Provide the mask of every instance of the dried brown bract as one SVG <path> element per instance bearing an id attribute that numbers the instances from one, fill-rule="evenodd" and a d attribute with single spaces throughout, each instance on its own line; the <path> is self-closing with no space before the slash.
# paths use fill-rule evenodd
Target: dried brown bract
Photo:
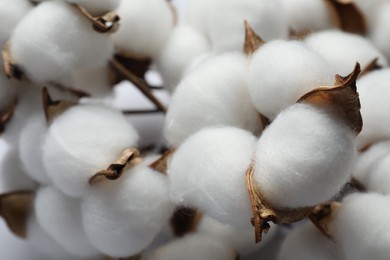
<path id="1" fill-rule="evenodd" d="M 243 51 L 249 56 L 253 54 L 256 50 L 262 46 L 265 42 L 260 36 L 256 34 L 252 28 L 251 28 L 249 24 L 245 19 L 244 23 L 245 31 L 245 39 Z"/>
<path id="2" fill-rule="evenodd" d="M 119 21 L 120 19 L 118 15 L 114 12 L 109 12 L 103 15 L 94 17 L 87 9 L 82 6 L 78 4 L 72 4 L 78 11 L 92 23 L 92 26 L 94 30 L 100 33 L 112 33 L 116 32 L 119 27 Z"/>
<path id="3" fill-rule="evenodd" d="M 337 213 L 342 204 L 338 202 L 332 201 L 334 202 L 330 202 L 318 205 L 315 207 L 309 216 L 309 218 L 316 227 L 326 236 L 330 238 L 332 238 L 331 233 L 332 235 L 331 224 L 334 220 L 335 216 Z"/>
<path id="4" fill-rule="evenodd" d="M 48 124 L 52 124 L 51 123 L 57 116 L 61 114 L 69 108 L 76 105 L 78 103 L 64 100 L 58 100 L 54 101 L 51 97 L 49 93 L 47 88 L 45 86 L 42 91 L 42 97 L 43 107 L 45 115 L 46 120 Z"/>
<path id="5" fill-rule="evenodd" d="M 10 44 L 8 41 L 3 48 L 2 50 L 3 66 L 5 74 L 8 78 L 22 79 L 23 75 L 23 73 L 21 69 L 15 64 L 10 53 Z"/>
<path id="6" fill-rule="evenodd" d="M 167 174 L 168 161 L 174 153 L 175 149 L 169 149 L 157 160 L 149 165 L 149 167 L 156 171 L 157 171 L 165 175 Z"/>
<path id="7" fill-rule="evenodd" d="M 383 66 L 378 63 L 378 58 L 375 58 L 363 68 L 362 69 L 361 74 L 360 72 L 359 78 L 360 78 L 367 74 L 376 70 L 379 70 L 383 68 Z"/>

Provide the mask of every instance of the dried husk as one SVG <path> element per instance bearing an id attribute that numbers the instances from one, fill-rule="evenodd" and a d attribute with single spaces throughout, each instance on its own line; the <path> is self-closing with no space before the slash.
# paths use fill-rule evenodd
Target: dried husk
<path id="1" fill-rule="evenodd" d="M 265 199 L 260 190 L 261 189 L 257 183 L 253 179 L 254 170 L 252 161 L 246 172 L 246 182 L 248 191 L 250 196 L 251 204 L 254 216 L 251 220 L 253 226 L 255 230 L 255 241 L 256 243 L 260 242 L 262 237 L 262 232 L 267 233 L 270 228 L 269 222 L 271 221 L 276 224 L 290 224 L 301 220 L 305 218 L 310 214 L 314 207 L 290 208 L 278 208 L 274 207 Z"/>
<path id="2" fill-rule="evenodd" d="M 328 9 L 330 13 L 334 24 L 341 29 L 346 32 L 354 33 L 364 35 L 367 33 L 367 23 L 365 18 L 363 14 L 356 4 L 355 4 L 353 0 L 324 0 L 327 5 Z"/>
<path id="3" fill-rule="evenodd" d="M 175 151 L 175 149 L 169 149 L 158 159 L 154 162 L 149 165 L 149 167 L 158 172 L 159 172 L 164 175 L 167 175 L 167 172 L 168 162 L 171 157 Z"/>
<path id="4" fill-rule="evenodd" d="M 1 135 L 4 131 L 5 133 L 6 127 L 7 125 L 12 118 L 14 112 L 17 104 L 17 103 L 15 100 L 9 107 L 2 111 L 0 111 L 0 133 Z"/>
<path id="5" fill-rule="evenodd" d="M 180 206 L 179 206 L 175 211 L 170 220 L 171 227 L 173 231 L 176 236 L 181 237 L 185 235 L 195 231 L 203 216 L 201 212 L 200 212 L 196 209 Z"/>
<path id="6" fill-rule="evenodd" d="M 363 68 L 362 69 L 361 73 L 359 74 L 359 78 L 360 78 L 369 73 L 378 70 L 383 69 L 383 66 L 378 63 L 378 58 L 375 58 L 370 62 Z"/>
<path id="7" fill-rule="evenodd" d="M 51 124 L 56 117 L 60 115 L 68 109 L 73 106 L 77 105 L 77 103 L 75 102 L 63 100 L 58 100 L 54 101 L 51 97 L 47 88 L 46 87 L 42 89 L 42 99 L 44 112 L 47 124 Z"/>
<path id="8" fill-rule="evenodd" d="M 30 211 L 33 201 L 34 193 L 30 191 L 16 191 L 14 192 L 6 193 L 0 195 L 0 214 L 5 221 L 9 229 L 17 236 L 22 238 L 26 238 L 27 234 L 27 222 Z"/>
<path id="9" fill-rule="evenodd" d="M 296 31 L 290 28 L 289 33 L 289 39 L 297 40 L 301 40 L 305 39 L 308 35 L 312 33 L 311 31 Z"/>
<path id="10" fill-rule="evenodd" d="M 310 212 L 309 218 L 311 221 L 321 232 L 322 233 L 329 238 L 332 238 L 332 223 L 334 222 L 335 216 L 340 208 L 342 204 L 340 202 L 332 201 L 333 202 L 329 202 L 321 204 L 316 206 L 311 213 Z"/>
<path id="11" fill-rule="evenodd" d="M 105 170 L 99 171 L 92 176 L 89 180 L 89 185 L 93 185 L 102 181 L 109 180 L 116 180 L 120 178 L 124 171 L 137 165 L 141 163 L 142 161 L 139 150 L 135 148 L 128 148 L 121 152 L 117 160 L 113 163 Z"/>
<path id="12" fill-rule="evenodd" d="M 251 27 L 247 21 L 245 19 L 244 23 L 245 31 L 245 40 L 243 49 L 245 54 L 246 54 L 249 56 L 250 56 L 259 48 L 266 43 L 259 35 L 255 33 L 255 32 Z"/>
<path id="13" fill-rule="evenodd" d="M 356 63 L 354 70 L 346 77 L 336 75 L 335 79 L 335 86 L 329 86 L 319 87 L 309 92 L 300 98 L 297 102 L 306 103 L 329 110 L 334 115 L 338 117 L 355 131 L 356 135 L 360 133 L 363 124 L 360 109 L 360 101 L 356 86 L 356 81 L 361 70 L 359 63 Z"/>
<path id="14" fill-rule="evenodd" d="M 14 62 L 11 55 L 10 50 L 10 42 L 8 41 L 2 49 L 3 66 L 5 75 L 9 78 L 14 78 L 20 80 L 22 79 L 23 75 L 24 75 L 22 71 Z"/>
<path id="15" fill-rule="evenodd" d="M 94 16 L 84 7 L 78 4 L 72 4 L 80 13 L 92 23 L 92 26 L 95 31 L 101 33 L 113 33 L 117 31 L 119 27 L 119 21 L 120 19 L 118 15 L 114 12 L 109 12 L 104 14 L 100 16 Z"/>

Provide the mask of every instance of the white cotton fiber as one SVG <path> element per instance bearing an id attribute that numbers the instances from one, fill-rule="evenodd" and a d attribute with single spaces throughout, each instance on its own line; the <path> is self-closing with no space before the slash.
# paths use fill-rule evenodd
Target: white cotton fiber
<path id="1" fill-rule="evenodd" d="M 351 128 L 342 122 L 332 117 L 326 112 L 306 104 L 295 104 L 281 113 L 263 133 L 257 144 L 254 168 L 254 179 L 258 186 L 260 191 L 268 202 L 275 207 L 290 208 L 312 206 L 330 199 L 334 196 L 349 179 L 351 175 L 351 168 L 355 160 L 356 153 L 355 134 Z"/>
<path id="2" fill-rule="evenodd" d="M 378 16 L 378 14 L 388 0 L 368 0 L 370 1 L 364 0 L 353 0 L 354 3 L 362 13 L 364 17 L 369 29 L 373 27 Z"/>
<path id="3" fill-rule="evenodd" d="M 174 24 L 174 14 L 167 0 L 121 0 L 121 3 L 116 11 L 121 18 L 119 30 L 113 35 L 113 39 L 116 46 L 120 51 L 134 57 L 150 57 L 155 55 L 159 52 L 169 36 Z"/>
<path id="4" fill-rule="evenodd" d="M 72 6 L 66 3 L 49 1 L 42 3 L 29 12 L 14 30 L 10 42 L 11 45 L 10 50 L 13 60 L 27 75 L 31 80 L 41 83 L 54 82 L 58 82 L 68 77 L 75 70 L 90 67 L 94 67 L 105 64 L 110 58 L 113 52 L 113 46 L 108 35 L 94 31 L 90 22 L 84 17 Z"/>
<path id="5" fill-rule="evenodd" d="M 369 175 L 369 179 L 366 185 L 366 188 L 370 191 L 371 191 L 384 194 L 389 194 L 390 196 L 390 153 L 388 153 L 385 157 L 378 161 L 372 171 Z"/>
<path id="6" fill-rule="evenodd" d="M 253 216 L 249 195 L 246 185 L 246 171 L 250 164 L 256 144 L 256 137 L 247 131 L 231 127 L 223 127 L 221 128 L 213 128 L 203 129 L 188 138 L 175 152 L 168 166 L 168 173 L 170 184 L 170 195 L 172 200 L 178 204 L 197 208 L 219 221 L 223 223 L 227 223 L 242 229 L 253 229 L 250 220 Z"/>
<path id="7" fill-rule="evenodd" d="M 176 147 L 190 135 L 203 128 L 209 126 L 232 126 L 245 129 L 257 134 L 262 130 L 263 126 L 257 111 L 252 104 L 246 89 L 246 56 L 241 53 L 228 53 L 222 55 L 209 58 L 185 77 L 178 86 L 173 96 L 167 113 L 164 134 L 166 140 L 169 146 Z"/>
<path id="8" fill-rule="evenodd" d="M 183 11 L 185 13 L 184 18 L 185 16 L 185 24 L 187 24 L 193 28 L 206 37 L 210 36 L 209 35 L 209 26 L 210 12 L 211 12 L 220 6 L 223 1 L 219 0 L 187 0 L 186 5 Z"/>
<path id="9" fill-rule="evenodd" d="M 215 8 L 210 11 L 209 15 L 209 33 L 213 49 L 218 52 L 235 51 L 239 51 L 243 49 L 245 36 L 244 24 L 244 20 L 247 20 L 250 25 L 257 34 L 261 36 L 266 42 L 275 39 L 286 39 L 288 35 L 288 29 L 285 17 L 281 11 L 282 8 L 278 0 L 271 1 L 267 0 L 225 0 L 214 6 Z"/>
<path id="10" fill-rule="evenodd" d="M 112 91 L 112 85 L 110 82 L 110 67 L 106 64 L 101 66 L 91 68 L 76 70 L 72 75 L 72 83 L 71 87 L 77 90 L 83 91 L 89 94 L 93 97 L 103 97 L 109 95 Z"/>
<path id="11" fill-rule="evenodd" d="M 318 31 L 335 27 L 332 21 L 332 18 L 329 6 L 327 2 L 323 0 L 281 0 L 281 4 L 287 18 L 288 25 L 292 31 L 297 32 L 307 32 Z"/>
<path id="12" fill-rule="evenodd" d="M 77 199 L 66 196 L 58 190 L 53 187 L 48 186 L 39 189 L 35 197 L 34 206 L 34 211 L 38 221 L 41 226 L 54 240 L 71 254 L 81 258 L 96 257 L 100 255 L 100 254 L 89 242 L 85 234 L 82 222 L 81 214 L 80 201 Z"/>
<path id="13" fill-rule="evenodd" d="M 389 43 L 390 39 L 390 29 L 388 25 L 389 25 L 390 21 L 390 2 L 385 2 L 380 8 L 376 14 L 375 24 L 374 25 L 371 31 L 370 39 L 371 39 L 376 47 L 384 54 L 385 54 L 388 60 L 390 59 L 390 47 L 388 43 Z"/>
<path id="14" fill-rule="evenodd" d="M 271 41 L 263 46 L 255 52 L 250 62 L 248 77 L 248 90 L 253 103 L 260 113 L 271 119 L 275 118 L 280 111 L 295 103 L 301 97 L 308 92 L 320 86 L 329 86 L 333 85 L 334 77 L 334 72 L 324 60 L 316 53 L 302 43 L 297 41 Z"/>
<path id="15" fill-rule="evenodd" d="M 369 259 L 384 260 L 389 259 L 390 251 L 389 245 L 390 241 L 390 227 L 388 219 L 390 218 L 390 197 L 372 193 L 358 193 L 350 195 L 343 200 L 343 204 L 336 216 L 333 229 L 334 231 L 333 237 L 335 240 L 344 256 L 344 259 L 350 260 L 365 260 Z"/>
<path id="16" fill-rule="evenodd" d="M 201 259 L 224 260 L 233 260 L 237 259 L 237 255 L 233 248 L 219 240 L 212 237 L 207 236 L 203 234 L 191 234 L 181 238 L 173 241 L 157 249 L 147 260 L 171 260 L 176 259 L 197 260 Z"/>
<path id="17" fill-rule="evenodd" d="M 266 233 L 262 235 L 261 243 L 255 243 L 254 234 L 253 229 L 249 230 L 244 230 L 234 227 L 230 225 L 221 223 L 210 217 L 204 214 L 201 220 L 197 227 L 196 232 L 206 235 L 215 239 L 223 242 L 229 245 L 233 248 L 239 253 L 240 257 L 248 257 L 252 255 L 257 251 L 262 249 L 269 245 L 269 244 L 276 234 L 279 227 L 271 224 L 271 229 Z"/>
<path id="18" fill-rule="evenodd" d="M 80 105 L 71 108 L 55 119 L 48 130 L 43 147 L 43 159 L 45 168 L 49 177 L 55 186 L 67 195 L 79 197 L 83 195 L 89 187 L 88 180 L 97 172 L 105 169 L 115 162 L 123 150 L 136 146 L 138 135 L 134 128 L 129 124 L 124 116 L 119 112 L 104 106 L 94 105 Z"/>
<path id="19" fill-rule="evenodd" d="M 374 71 L 368 74 L 357 81 L 357 86 L 359 94 L 361 106 L 361 113 L 364 124 L 362 131 L 357 138 L 358 147 L 362 148 L 375 142 L 390 138 L 390 121 L 388 120 L 390 115 L 390 104 L 389 100 L 390 96 L 390 90 L 389 86 L 390 82 L 390 69 L 381 69 L 383 70 Z"/>
<path id="20" fill-rule="evenodd" d="M 4 111 L 5 110 L 15 102 L 16 102 L 16 98 L 18 93 L 18 84 L 14 80 L 10 79 L 7 78 L 1 70 L 0 73 L 0 112 Z M 0 57 L 0 66 L 2 61 Z"/>
<path id="21" fill-rule="evenodd" d="M 144 163 L 134 168 L 126 171 L 121 178 L 115 181 L 108 181 L 95 186 L 84 198 L 82 204 L 82 211 L 83 221 L 87 235 L 92 244 L 102 252 L 113 257 L 127 257 L 135 255 L 139 253 L 149 245 L 167 223 L 174 210 L 173 204 L 169 201 L 167 177 L 149 168 Z"/>
<path id="22" fill-rule="evenodd" d="M 33 179 L 41 184 L 48 184 L 49 180 L 43 164 L 43 155 L 42 148 L 47 129 L 48 128 L 45 116 L 42 111 L 41 113 L 37 113 L 31 116 L 26 123 L 21 131 L 20 135 L 20 139 L 19 148 L 20 158 L 24 171 Z"/>
<path id="23" fill-rule="evenodd" d="M 287 235 L 281 247 L 278 259 L 281 260 L 314 260 L 312 259 L 321 260 L 332 260 L 343 259 L 337 249 L 335 242 L 330 239 L 323 234 L 311 223 L 307 223 L 297 228 Z"/>
<path id="24" fill-rule="evenodd" d="M 33 7 L 32 3 L 27 0 L 2 0 L 0 3 L 0 16 L 2 19 L 0 26 L 0 48 L 3 48 L 5 43 L 6 43 L 10 36 L 12 31 L 18 23 Z"/>
<path id="25" fill-rule="evenodd" d="M 162 50 L 157 56 L 155 62 L 164 82 L 164 86 L 171 92 L 173 92 L 183 75 L 186 66 L 190 64 L 195 58 L 209 51 L 210 46 L 206 38 L 202 35 L 190 27 L 184 25 L 180 25 L 174 28 Z"/>
<path id="26" fill-rule="evenodd" d="M 338 30 L 328 30 L 315 33 L 307 37 L 304 41 L 308 46 L 317 52 L 328 62 L 335 72 L 343 76 L 348 75 L 353 69 L 356 63 L 359 62 L 362 68 L 363 68 L 376 58 L 378 58 L 378 63 L 383 66 L 387 66 L 388 62 L 382 53 L 373 46 L 373 44 L 363 37 L 355 34 L 343 32 Z"/>

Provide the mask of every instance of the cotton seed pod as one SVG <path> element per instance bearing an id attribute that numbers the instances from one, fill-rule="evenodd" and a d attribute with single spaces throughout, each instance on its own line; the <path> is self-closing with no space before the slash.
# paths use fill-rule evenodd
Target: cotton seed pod
<path id="1" fill-rule="evenodd" d="M 359 62 L 363 68 L 373 60 L 373 59 L 378 58 L 378 64 L 387 68 L 388 63 L 383 54 L 373 46 L 373 44 L 363 37 L 355 34 L 347 33 L 336 30 L 329 30 L 325 31 L 314 33 L 307 37 L 304 41 L 306 45 L 313 49 L 317 52 L 329 63 L 333 70 L 342 75 L 348 74 L 352 69 L 356 62 Z"/>
<path id="2" fill-rule="evenodd" d="M 275 39 L 286 39 L 288 35 L 288 27 L 284 15 L 280 15 L 281 6 L 279 1 L 255 0 L 248 0 L 240 1 L 231 0 L 227 1 L 222 1 L 219 5 L 215 5 L 215 8 L 210 11 L 208 23 L 210 39 L 214 50 L 218 52 L 237 51 L 241 50 L 244 44 L 245 34 L 243 27 L 243 21 L 246 20 L 263 39 L 267 41 Z"/>
<path id="3" fill-rule="evenodd" d="M 364 127 L 357 138 L 358 149 L 361 149 L 378 141 L 390 138 L 390 133 L 388 124 L 389 110 L 390 109 L 388 99 L 390 95 L 390 90 L 388 86 L 390 83 L 390 69 L 384 69 L 382 70 L 374 71 L 361 78 L 357 83 L 362 107 L 361 112 L 364 123 Z"/>
<path id="4" fill-rule="evenodd" d="M 124 150 L 135 146 L 138 138 L 138 135 L 134 128 L 129 124 L 124 116 L 119 112 L 101 105 L 80 105 L 72 107 L 67 110 L 53 121 L 48 130 L 43 146 L 43 162 L 48 175 L 53 184 L 64 193 L 70 196 L 81 197 L 89 188 L 88 180 L 98 172 L 105 169 L 115 162 L 118 157 Z"/>
<path id="5" fill-rule="evenodd" d="M 209 51 L 210 46 L 206 38 L 202 35 L 190 27 L 185 25 L 176 26 L 171 33 L 168 40 L 162 49 L 162 50 L 157 56 L 155 61 L 158 69 L 163 79 L 164 85 L 170 92 L 173 92 L 183 75 L 186 66 L 192 62 L 197 57 Z"/>
<path id="6" fill-rule="evenodd" d="M 279 112 L 296 102 L 301 96 L 319 86 L 332 85 L 334 77 L 334 72 L 325 61 L 325 60 L 312 50 L 300 42 L 294 41 L 272 41 L 261 46 L 252 56 L 249 66 L 248 79 L 248 89 L 251 99 L 257 110 L 270 119 L 275 118 Z"/>
<path id="7" fill-rule="evenodd" d="M 364 16 L 368 26 L 368 28 L 372 28 L 373 27 L 378 16 L 378 12 L 382 9 L 383 5 L 388 1 L 386 0 L 373 0 L 369 1 L 363 0 L 354 0 L 353 3 L 357 6 Z"/>
<path id="8" fill-rule="evenodd" d="M 34 206 L 34 211 L 38 221 L 41 226 L 54 240 L 71 254 L 81 258 L 96 257 L 100 255 L 100 254 L 89 242 L 85 234 L 82 222 L 81 214 L 80 201 L 77 199 L 66 196 L 58 190 L 56 188 L 48 186 L 39 189 L 35 197 Z"/>
<path id="9" fill-rule="evenodd" d="M 200 65 L 184 78 L 178 86 L 172 98 L 169 109 L 166 116 L 166 121 L 164 131 L 165 138 L 169 146 L 176 147 L 181 143 L 189 136 L 204 127 L 222 125 L 242 128 L 257 134 L 260 132 L 263 126 L 260 116 L 250 101 L 250 98 L 245 87 L 246 83 L 246 56 L 241 53 L 227 53 L 213 58 L 209 58 Z"/>
<path id="10" fill-rule="evenodd" d="M 383 260 L 388 259 L 390 252 L 389 246 L 390 238 L 389 234 L 390 228 L 388 220 L 390 216 L 390 211 L 388 206 L 390 202 L 390 197 L 372 193 L 363 194 L 363 193 L 351 194 L 342 201 L 342 206 L 337 213 L 333 225 L 333 237 L 343 255 L 344 259 L 353 259 L 357 260 L 370 259 L 379 259 Z"/>
<path id="11" fill-rule="evenodd" d="M 168 197 L 167 177 L 149 168 L 144 163 L 125 172 L 119 180 L 103 182 L 93 187 L 89 193 L 83 198 L 82 207 L 82 213 L 83 221 L 87 236 L 92 244 L 102 252 L 113 257 L 127 257 L 139 254 L 143 250 L 149 245 L 166 224 L 173 211 L 174 208 Z"/>
<path id="12" fill-rule="evenodd" d="M 385 157 L 378 161 L 377 163 L 370 173 L 368 177 L 369 178 L 366 185 L 364 186 L 368 189 L 367 190 L 387 195 L 390 194 L 390 174 L 389 170 L 390 160 L 390 153 L 388 153 Z"/>
<path id="13" fill-rule="evenodd" d="M 142 58 L 155 56 L 159 52 L 169 36 L 174 24 L 174 14 L 168 2 L 164 0 L 135 0 L 131 1 L 125 0 L 121 0 L 119 7 L 116 11 L 121 18 L 119 30 L 113 35 L 113 41 L 120 52 L 134 58 Z"/>
<path id="14" fill-rule="evenodd" d="M 75 7 L 66 3 L 54 1 L 54 2 L 49 1 L 40 4 L 25 16 L 15 29 L 10 40 L 10 54 L 12 58 L 12 63 L 18 67 L 32 80 L 39 83 L 56 82 L 60 82 L 70 77 L 71 73 L 76 70 L 105 64 L 110 58 L 113 52 L 113 46 L 108 35 L 99 33 L 93 30 L 90 21 L 83 17 Z M 67 31 L 66 35 L 61 32 Z M 36 60 L 40 60 L 38 65 Z"/>
<path id="15" fill-rule="evenodd" d="M 376 20 L 371 32 L 370 38 L 376 47 L 384 54 L 385 54 L 388 60 L 390 59 L 390 49 L 387 43 L 389 42 L 390 38 L 390 30 L 387 25 L 389 24 L 390 20 L 390 3 L 388 2 L 382 4 L 380 8 L 376 14 Z"/>
<path id="16" fill-rule="evenodd" d="M 245 184 L 245 171 L 249 164 L 256 145 L 256 137 L 247 131 L 231 127 L 223 127 L 221 128 L 215 128 L 203 129 L 189 137 L 174 153 L 172 158 L 168 165 L 168 173 L 170 184 L 170 195 L 172 200 L 178 204 L 186 206 L 195 207 L 206 214 L 223 223 L 230 224 L 239 228 L 247 230 L 251 228 L 250 220 L 251 216 L 251 210 L 249 196 Z"/>
<path id="17" fill-rule="evenodd" d="M 237 259 L 237 253 L 228 245 L 212 237 L 207 236 L 203 234 L 192 234 L 183 238 L 175 240 L 157 249 L 148 259 L 151 260 L 165 260 L 178 259 L 199 260 L 197 259 L 233 260 Z"/>
<path id="18" fill-rule="evenodd" d="M 343 259 L 339 253 L 336 245 L 334 241 L 327 237 L 323 234 L 311 223 L 307 223 L 297 228 L 287 235 L 281 247 L 278 259 L 281 260 L 310 260 L 314 259 L 325 260 L 332 260 Z"/>

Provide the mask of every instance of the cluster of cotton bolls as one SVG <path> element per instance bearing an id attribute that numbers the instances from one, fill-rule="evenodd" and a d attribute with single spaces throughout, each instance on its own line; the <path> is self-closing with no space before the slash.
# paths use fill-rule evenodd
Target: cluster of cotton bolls
<path id="1" fill-rule="evenodd" d="M 7 146 L 0 164 L 0 213 L 11 232 L 25 240 L 44 259 L 248 259 L 388 259 L 390 235 L 387 212 L 390 190 L 390 134 L 389 125 L 390 71 L 387 67 L 390 57 L 388 20 L 390 16 L 390 0 L 338 0 L 175 0 L 0 0 L 0 13 L 5 20 L 0 26 L 1 62 L 4 68 L 0 72 L 0 123 L 1 141 Z M 126 91 L 123 87 L 136 87 L 156 108 L 128 110 L 118 104 Z M 160 126 L 155 121 L 152 127 L 163 130 L 150 141 L 150 126 L 134 124 L 133 116 L 156 114 L 165 116 Z M 128 103 L 135 102 L 137 97 L 129 97 Z M 170 97 L 162 101 L 164 93 Z"/>

